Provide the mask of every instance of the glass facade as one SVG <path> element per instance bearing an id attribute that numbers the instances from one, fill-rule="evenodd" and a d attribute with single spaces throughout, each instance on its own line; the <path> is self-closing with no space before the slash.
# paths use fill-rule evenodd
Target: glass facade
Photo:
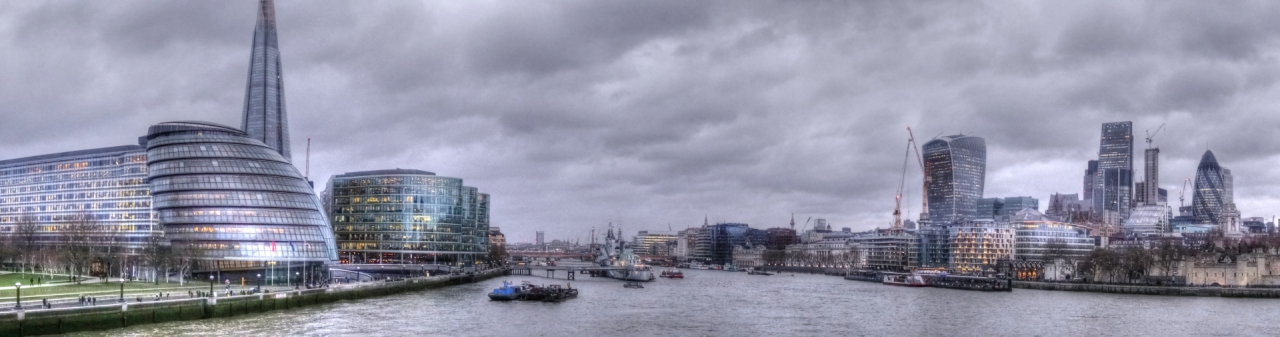
<path id="1" fill-rule="evenodd" d="M 998 260 L 1012 259 L 1014 251 L 1014 233 L 1012 228 L 1007 224 L 986 221 L 967 223 L 949 227 L 950 268 L 962 273 L 979 273 L 984 265 L 994 265 Z"/>
<path id="2" fill-rule="evenodd" d="M 1226 187 L 1222 170 L 1212 152 L 1207 150 L 1203 155 L 1196 172 L 1193 192 L 1192 209 L 1192 214 L 1197 222 L 1208 224 L 1218 224 L 1220 218 L 1223 214 L 1226 201 Z"/>
<path id="3" fill-rule="evenodd" d="M 940 223 L 947 223 L 976 218 L 977 201 L 982 198 L 985 180 L 986 147 L 984 138 L 962 135 L 951 135 L 929 141 L 922 148 L 926 169 L 930 177 L 927 190 L 930 216 L 933 221 Z"/>
<path id="4" fill-rule="evenodd" d="M 1033 220 L 1014 222 L 1015 234 L 1015 258 L 1019 260 L 1053 262 L 1047 260 L 1046 255 L 1062 254 L 1081 258 L 1087 255 L 1094 247 L 1093 239 L 1087 236 L 1084 230 L 1071 224 L 1053 221 Z M 1051 250 L 1061 250 L 1055 253 Z"/>
<path id="5" fill-rule="evenodd" d="M 250 70 L 248 76 L 241 129 L 246 132 L 250 138 L 260 141 L 281 155 L 287 163 L 291 160 L 290 148 L 280 55 L 278 45 L 273 0 L 261 0 L 259 4 L 259 10 L 253 37 L 253 46 L 251 52 Z"/>
<path id="6" fill-rule="evenodd" d="M 205 122 L 170 122 L 152 126 L 147 137 L 149 176 L 154 208 L 168 240 L 175 246 L 190 246 L 198 249 L 209 263 L 200 267 L 221 270 L 250 269 L 277 262 L 329 262 L 337 259 L 333 234 L 324 214 L 319 199 L 297 169 L 271 148 L 234 128 Z"/>
<path id="7" fill-rule="evenodd" d="M 476 188 L 463 185 L 463 179 L 437 176 L 433 173 L 419 170 L 396 169 L 347 173 L 331 177 L 327 192 L 331 209 L 329 215 L 334 227 L 338 248 L 339 262 L 346 264 L 445 264 L 463 266 L 473 265 L 487 253 L 489 240 L 489 194 L 478 193 Z"/>
<path id="8" fill-rule="evenodd" d="M 1094 195 L 1094 201 L 1095 209 L 1115 212 L 1122 219 L 1127 218 L 1132 197 L 1133 181 L 1133 149 L 1132 122 L 1127 121 L 1123 122 L 1104 123 L 1102 126 L 1097 175 L 1095 179 L 1095 192 L 1102 192 L 1102 196 Z"/>
<path id="9" fill-rule="evenodd" d="M 113 246 L 123 248 L 124 252 L 136 254 L 151 237 L 161 235 L 151 203 L 151 190 L 146 182 L 148 171 L 145 148 L 135 145 L 129 145 L 45 155 L 0 161 L 0 234 L 13 235 L 18 231 L 18 223 L 25 217 L 36 224 L 35 244 L 55 245 L 61 242 L 68 224 L 89 215 L 93 221 L 92 242 L 99 247 Z"/>
<path id="10" fill-rule="evenodd" d="M 746 247 L 749 241 L 751 245 L 763 245 L 767 243 L 769 237 L 765 231 L 751 228 L 746 224 L 740 223 L 719 223 L 705 228 L 703 232 L 705 236 L 705 244 L 708 250 L 707 263 L 721 265 L 733 262 L 733 247 Z"/>

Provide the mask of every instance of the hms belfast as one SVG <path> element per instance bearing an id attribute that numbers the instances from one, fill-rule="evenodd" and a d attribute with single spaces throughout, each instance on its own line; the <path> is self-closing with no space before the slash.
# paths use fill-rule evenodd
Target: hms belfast
<path id="1" fill-rule="evenodd" d="M 610 228 L 606 237 L 600 253 L 595 260 L 596 264 L 602 267 L 610 267 L 602 274 L 608 277 L 621 280 L 645 282 L 654 280 L 655 276 L 649 267 L 641 263 L 635 253 L 627 246 L 625 241 L 614 236 L 614 230 Z M 622 231 L 619 230 L 619 237 Z"/>

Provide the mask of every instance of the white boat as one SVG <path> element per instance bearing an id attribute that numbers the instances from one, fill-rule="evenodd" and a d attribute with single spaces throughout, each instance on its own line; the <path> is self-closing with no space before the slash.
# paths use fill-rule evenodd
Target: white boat
<path id="1" fill-rule="evenodd" d="M 626 247 L 625 241 L 615 238 L 613 232 L 612 228 L 610 228 L 605 240 L 603 247 L 603 252 L 598 256 L 596 261 L 600 266 L 607 267 L 615 267 L 618 269 L 610 269 L 605 272 L 605 276 L 616 279 L 630 281 L 638 281 L 645 282 L 654 280 L 656 277 L 649 266 L 639 262 L 638 256 L 634 254 L 630 248 Z"/>

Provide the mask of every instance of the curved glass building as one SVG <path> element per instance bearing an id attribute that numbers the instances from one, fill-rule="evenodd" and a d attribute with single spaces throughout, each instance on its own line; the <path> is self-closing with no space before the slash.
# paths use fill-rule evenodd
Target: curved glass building
<path id="1" fill-rule="evenodd" d="M 926 169 L 930 177 L 927 191 L 930 217 L 936 222 L 941 223 L 957 222 L 966 219 L 974 219 L 977 214 L 978 200 L 982 198 L 985 180 L 986 147 L 984 138 L 962 135 L 952 135 L 938 138 L 925 143 L 922 148 Z"/>
<path id="2" fill-rule="evenodd" d="M 406 169 L 394 169 L 344 173 L 331 177 L 326 194 L 338 244 L 339 261 L 344 264 L 444 264 L 458 266 L 469 266 L 484 258 L 488 247 L 488 208 L 489 196 L 478 192 L 476 188 L 463 185 L 463 179 L 439 176 L 427 171 Z"/>
<path id="3" fill-rule="evenodd" d="M 1218 163 L 1214 154 L 1210 151 L 1206 150 L 1197 168 L 1195 179 L 1193 197 L 1192 214 L 1198 223 L 1217 223 L 1220 216 L 1222 216 L 1226 198 L 1226 187 L 1224 181 L 1223 169 Z"/>
<path id="4" fill-rule="evenodd" d="M 318 197 L 299 171 L 275 150 L 238 129 L 206 122 L 169 122 L 151 126 L 147 136 L 148 178 L 155 210 L 166 237 L 175 248 L 187 247 L 196 249 L 206 262 L 199 267 L 203 271 L 221 271 L 255 269 L 273 266 L 280 268 L 296 268 L 303 265 L 315 266 L 337 259 L 332 229 L 327 222 Z"/>

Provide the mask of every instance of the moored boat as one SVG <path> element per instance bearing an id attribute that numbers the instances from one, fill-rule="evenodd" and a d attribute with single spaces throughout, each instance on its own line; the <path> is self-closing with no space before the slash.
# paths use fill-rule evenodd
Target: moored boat
<path id="1" fill-rule="evenodd" d="M 882 283 L 888 285 L 894 285 L 914 287 L 924 287 L 928 285 L 919 275 L 907 274 L 884 274 Z"/>
<path id="2" fill-rule="evenodd" d="M 664 270 L 660 275 L 660 277 L 667 278 L 676 279 L 680 279 L 684 278 L 682 272 L 676 269 L 667 269 L 669 270 Z"/>

